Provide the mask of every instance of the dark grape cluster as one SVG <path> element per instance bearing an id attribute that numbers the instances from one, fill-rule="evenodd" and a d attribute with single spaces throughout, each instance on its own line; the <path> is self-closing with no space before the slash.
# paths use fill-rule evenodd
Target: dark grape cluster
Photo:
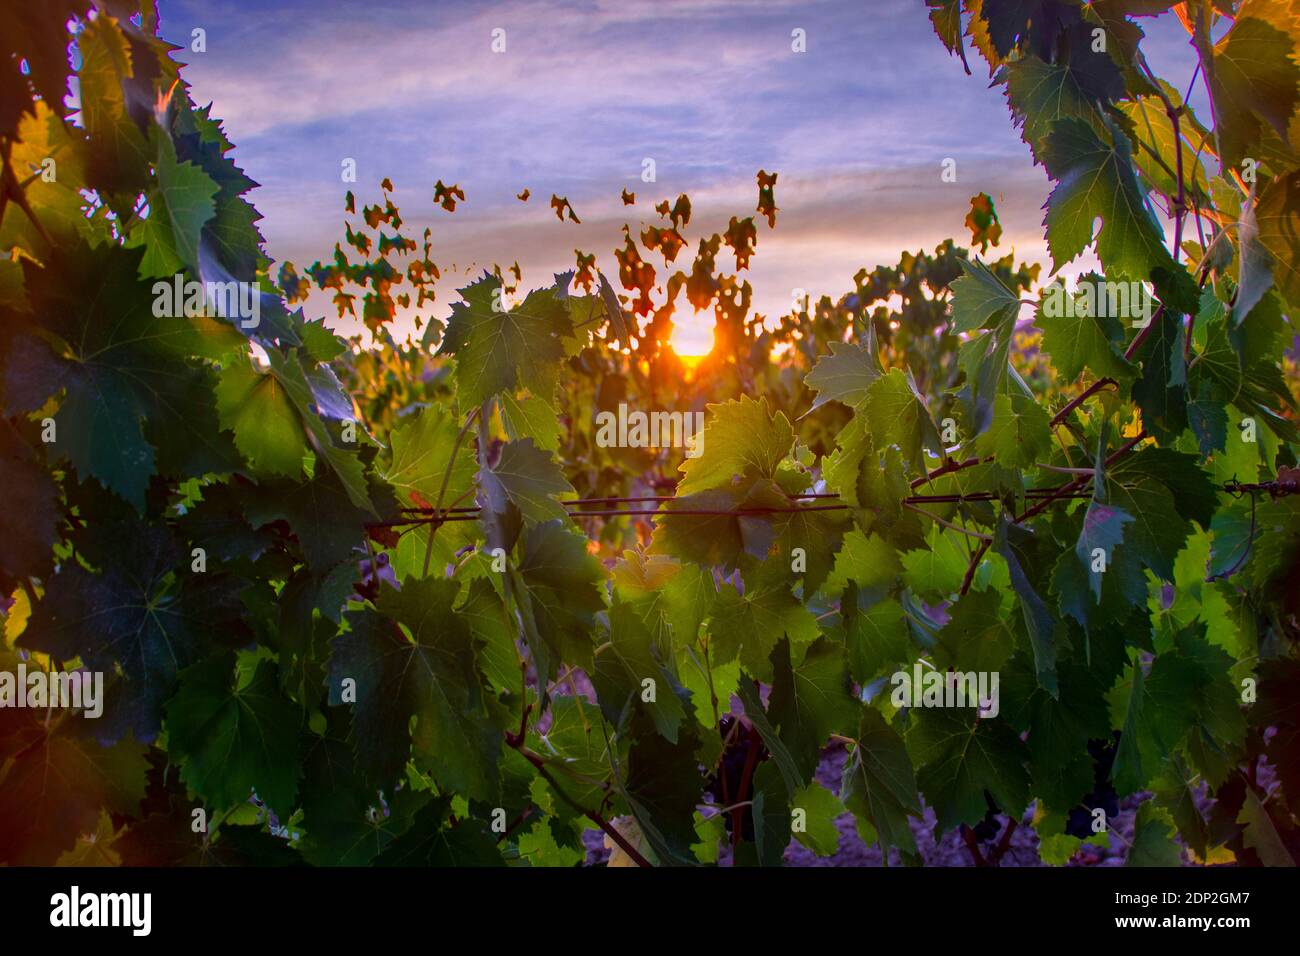
<path id="1" fill-rule="evenodd" d="M 719 720 L 719 733 L 727 743 L 717 769 L 705 781 L 704 789 L 718 805 L 728 805 L 752 799 L 752 783 L 754 769 L 769 756 L 757 730 L 746 718 L 727 714 Z M 752 842 L 755 838 L 752 808 L 747 806 L 743 808 L 742 839 Z M 733 815 L 727 812 L 724 816 L 724 822 L 728 835 L 732 831 Z M 745 767 L 753 761 L 748 783 L 745 779 Z"/>
<path id="2" fill-rule="evenodd" d="M 1001 811 L 989 792 L 985 789 L 984 794 L 988 810 L 984 818 L 971 829 L 978 841 L 983 842 L 994 838 L 1002 830 L 1002 825 L 997 816 Z"/>
<path id="3" fill-rule="evenodd" d="M 1109 822 L 1119 814 L 1119 800 L 1110 780 L 1111 771 L 1118 745 L 1119 733 L 1115 732 L 1112 740 L 1089 740 L 1088 750 L 1093 762 L 1094 778 L 1094 788 L 1069 814 L 1065 832 L 1080 839 L 1086 839 L 1092 836 L 1093 811 L 1097 808 L 1103 809 Z"/>

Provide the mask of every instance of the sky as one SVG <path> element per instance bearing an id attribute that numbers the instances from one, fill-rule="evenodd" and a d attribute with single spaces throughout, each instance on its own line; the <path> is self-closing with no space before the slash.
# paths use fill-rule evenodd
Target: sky
<path id="1" fill-rule="evenodd" d="M 901 250 L 931 250 L 947 237 L 970 240 L 962 224 L 973 194 L 993 196 L 1005 235 L 996 252 L 1050 267 L 1042 234 L 1042 207 L 1051 186 L 1013 126 L 1001 90 L 989 88 L 986 65 L 970 51 L 971 77 L 934 35 L 922 0 L 729 0 L 584 0 L 580 2 L 354 2 L 338 0 L 159 0 L 162 34 L 178 45 L 193 98 L 223 120 L 238 163 L 261 185 L 252 194 L 271 256 L 304 267 L 329 256 L 343 234 L 343 193 L 354 188 L 359 204 L 379 199 L 378 180 L 390 177 L 411 238 L 432 227 L 433 258 L 444 271 L 438 298 L 445 310 L 456 288 L 483 268 L 520 262 L 524 290 L 550 283 L 552 274 L 574 267 L 574 248 L 597 253 L 597 265 L 614 275 L 622 225 L 658 223 L 652 204 L 687 192 L 695 208 L 687 240 L 724 230 L 731 215 L 755 215 L 757 170 L 777 171 L 777 228 L 759 219 L 758 249 L 748 272 L 756 310 L 770 316 L 787 312 L 795 288 L 839 298 L 859 268 L 896 263 Z M 1149 36 L 1143 47 L 1156 72 L 1185 89 L 1195 63 L 1185 33 L 1172 15 L 1142 20 Z M 433 206 L 433 187 L 438 180 L 459 184 L 467 197 L 453 214 Z M 560 223 L 548 204 L 552 192 L 569 198 L 583 224 Z M 308 302 L 309 316 L 335 313 L 321 296 Z M 340 180 L 344 159 L 356 160 L 357 184 Z M 205 30 L 206 51 L 189 50 L 194 28 Z M 941 182 L 941 165 L 956 160 L 956 183 Z M 644 159 L 654 159 L 656 182 L 641 182 Z M 792 50 L 794 30 L 804 30 L 806 52 Z M 637 193 L 636 206 L 622 206 L 622 189 Z M 504 30 L 504 52 L 491 49 L 497 30 Z M 356 331 L 355 323 L 330 320 L 343 332 Z M 525 187 L 533 194 L 528 204 L 514 198 Z M 1205 111 L 1203 93 L 1191 105 Z"/>

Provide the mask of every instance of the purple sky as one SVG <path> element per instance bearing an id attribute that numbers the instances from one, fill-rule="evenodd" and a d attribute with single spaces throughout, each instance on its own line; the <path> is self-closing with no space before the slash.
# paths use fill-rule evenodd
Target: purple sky
<path id="1" fill-rule="evenodd" d="M 758 248 L 749 272 L 758 312 L 785 312 L 795 287 L 837 296 L 850 289 L 857 269 L 896 260 L 901 249 L 930 249 L 946 237 L 969 238 L 962 225 L 971 195 L 984 190 L 995 198 L 1005 233 L 999 253 L 1047 263 L 1040 219 L 1049 181 L 1034 165 L 976 54 L 969 78 L 933 35 L 922 0 L 834 0 L 793 3 L 696 0 L 594 0 L 590 2 L 353 2 L 160 0 L 163 34 L 187 48 L 195 26 L 206 30 L 207 51 L 178 53 L 197 103 L 211 102 L 237 148 L 234 155 L 261 187 L 253 193 L 272 256 L 305 267 L 342 239 L 342 158 L 357 160 L 359 202 L 377 199 L 379 179 L 391 176 L 410 237 L 433 225 L 434 259 L 445 270 L 438 301 L 444 308 L 469 270 L 519 260 L 526 289 L 548 283 L 552 273 L 573 267 L 573 248 L 596 252 L 598 265 L 613 273 L 622 223 L 658 222 L 652 203 L 687 191 L 696 207 L 688 239 L 724 229 L 730 216 L 754 213 L 757 169 L 778 170 L 776 231 L 760 221 Z M 1194 62 L 1181 27 L 1168 15 L 1143 22 L 1150 39 L 1143 45 L 1155 69 L 1185 89 Z M 468 198 L 452 215 L 432 206 L 433 183 L 460 183 Z M 583 224 L 559 223 L 547 204 L 552 192 L 569 197 Z M 942 184 L 939 165 L 946 156 L 957 160 L 958 182 Z M 806 30 L 807 53 L 791 52 L 791 30 Z M 639 179 L 645 156 L 656 160 L 657 183 Z M 490 50 L 495 28 L 506 30 L 505 53 Z M 625 186 L 638 194 L 638 205 L 624 208 L 618 195 Z M 308 312 L 334 314 L 327 300 L 313 299 Z M 513 198 L 525 186 L 533 193 L 527 205 Z"/>

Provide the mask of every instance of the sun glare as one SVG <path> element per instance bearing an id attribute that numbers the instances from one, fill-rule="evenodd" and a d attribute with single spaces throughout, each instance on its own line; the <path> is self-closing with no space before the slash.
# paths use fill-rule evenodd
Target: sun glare
<path id="1" fill-rule="evenodd" d="M 678 356 L 690 364 L 693 359 L 696 363 L 711 352 L 714 344 L 714 317 L 710 314 L 696 312 L 674 321 L 674 327 L 670 340 L 671 347 Z"/>

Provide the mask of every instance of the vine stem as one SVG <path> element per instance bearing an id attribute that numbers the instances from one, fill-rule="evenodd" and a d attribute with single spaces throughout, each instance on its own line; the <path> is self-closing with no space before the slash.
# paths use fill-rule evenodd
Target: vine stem
<path id="1" fill-rule="evenodd" d="M 991 853 L 991 857 L 995 865 L 999 863 L 1010 847 L 1012 837 L 1020 823 L 1013 817 L 1009 817 L 1007 826 L 1004 831 L 998 843 Z"/>
<path id="2" fill-rule="evenodd" d="M 958 533 L 982 540 L 991 542 L 992 536 L 965 528 L 954 524 L 942 518 L 925 511 L 911 502 L 904 500 L 904 506 L 917 513 L 936 522 L 940 525 Z"/>
<path id="3" fill-rule="evenodd" d="M 965 595 L 971 587 L 977 569 L 984 555 L 992 544 L 992 537 L 982 542 L 972 555 L 959 589 L 959 597 Z"/>
<path id="4" fill-rule="evenodd" d="M 936 478 L 993 460 L 992 456 L 983 458 L 974 457 L 959 461 L 948 457 L 940 467 L 912 481 L 909 486 L 914 490 Z"/>
<path id="5" fill-rule="evenodd" d="M 506 731 L 504 735 L 505 742 L 533 765 L 540 775 L 563 800 L 594 823 L 640 867 L 649 868 L 653 866 L 628 840 L 599 813 L 582 806 L 571 798 L 558 784 L 547 768 L 545 759 L 526 745 L 528 718 L 533 708 L 532 702 L 525 702 L 521 710 L 520 725 L 517 733 Z"/>
<path id="6" fill-rule="evenodd" d="M 1093 479 L 1090 475 L 1080 477 L 1059 487 L 1054 493 L 1043 498 L 1019 516 L 1013 519 L 1013 523 L 1020 524 L 1044 511 L 1050 505 L 1083 489 Z M 979 564 L 991 543 L 991 539 L 982 543 L 972 556 L 958 593 L 962 597 L 968 592 Z M 1105 464 L 1107 468 L 1130 452 L 1147 437 L 1145 430 L 1143 430 L 1107 457 Z"/>
<path id="7" fill-rule="evenodd" d="M 973 832 L 969 826 L 963 823 L 961 826 L 961 833 L 966 845 L 972 856 L 975 866 L 980 867 L 988 866 L 988 863 L 983 856 Z"/>
<path id="8" fill-rule="evenodd" d="M 747 731 L 749 735 L 748 749 L 739 789 L 736 795 L 737 804 L 733 805 L 732 816 L 732 841 L 733 851 L 737 849 L 743 834 L 744 809 L 757 760 L 759 741 L 759 735 L 757 729 L 751 726 Z"/>
<path id="9" fill-rule="evenodd" d="M 1054 427 L 1063 424 L 1070 414 L 1089 398 L 1106 387 L 1114 386 L 1118 388 L 1118 384 L 1113 378 L 1105 377 L 1099 379 L 1063 407 L 1050 421 L 1050 425 Z"/>
<path id="10" fill-rule="evenodd" d="M 1131 360 L 1161 319 L 1165 308 L 1163 302 L 1150 320 L 1137 334 L 1124 352 L 1125 360 Z"/>
<path id="11" fill-rule="evenodd" d="M 981 457 L 975 456 L 960 461 L 950 457 L 939 467 L 911 481 L 910 486 L 914 490 L 937 478 L 985 463 L 993 461 L 993 456 Z M 1106 387 L 1118 387 L 1117 381 L 1107 376 L 1096 381 L 1068 403 L 1050 421 L 1050 425 L 1054 427 L 1063 424 L 1070 414 L 1089 398 Z M 1139 339 L 1135 339 L 1134 345 L 1130 347 L 1136 349 Z"/>

